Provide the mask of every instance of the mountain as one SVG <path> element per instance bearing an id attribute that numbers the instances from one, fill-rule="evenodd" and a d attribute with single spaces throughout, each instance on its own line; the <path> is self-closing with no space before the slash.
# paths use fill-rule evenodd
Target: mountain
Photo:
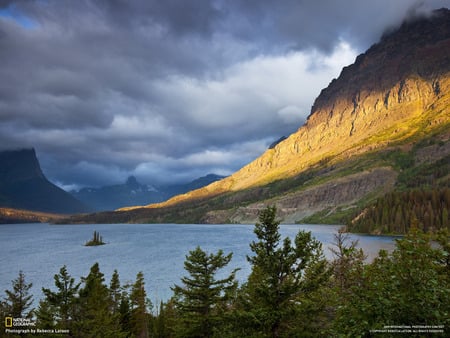
<path id="1" fill-rule="evenodd" d="M 427 185 L 450 186 L 450 156 L 450 10 L 442 9 L 427 17 L 417 17 L 404 22 L 400 27 L 385 34 L 379 42 L 357 57 L 354 64 L 344 68 L 338 78 L 332 80 L 316 99 L 306 123 L 286 139 L 277 142 L 258 158 L 227 178 L 204 187 L 172 198 L 165 202 L 144 207 L 126 208 L 118 212 L 86 217 L 84 221 L 181 222 L 195 222 L 218 223 L 227 222 L 254 223 L 259 212 L 266 204 L 276 204 L 285 222 L 342 220 L 390 191 L 406 188 L 405 181 L 418 182 L 424 177 L 433 177 Z M 422 187 L 420 182 L 415 187 Z"/>
<path id="2" fill-rule="evenodd" d="M 23 149 L 21 150 L 4 151 L 0 152 L 0 207 L 52 213 L 70 214 L 90 211 L 87 207 L 66 192 L 47 180 L 41 169 L 34 149 Z"/>
<path id="3" fill-rule="evenodd" d="M 130 176 L 124 184 L 113 185 L 96 188 L 86 188 L 76 191 L 71 191 L 71 194 L 76 198 L 97 211 L 113 210 L 124 207 L 139 205 L 145 205 L 151 203 L 160 202 L 168 199 L 176 195 L 200 188 L 225 177 L 219 175 L 209 174 L 209 175 L 199 178 L 191 182 L 171 185 L 157 186 L 146 185 L 139 183 L 134 176 Z"/>
<path id="4" fill-rule="evenodd" d="M 130 176 L 124 184 L 120 184 L 100 187 L 98 188 L 86 188 L 76 191 L 69 192 L 76 198 L 92 208 L 96 211 L 113 210 L 124 206 L 146 204 L 163 200 L 160 193 L 153 187 L 148 185 L 143 185 L 138 182 L 134 176 Z"/>

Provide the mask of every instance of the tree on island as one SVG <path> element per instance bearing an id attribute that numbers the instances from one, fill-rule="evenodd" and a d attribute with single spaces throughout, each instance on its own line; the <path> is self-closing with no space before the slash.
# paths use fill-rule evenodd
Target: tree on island
<path id="1" fill-rule="evenodd" d="M 96 231 L 94 231 L 92 239 L 85 243 L 85 246 L 95 246 L 102 245 L 106 244 L 103 240 L 102 236 Z"/>

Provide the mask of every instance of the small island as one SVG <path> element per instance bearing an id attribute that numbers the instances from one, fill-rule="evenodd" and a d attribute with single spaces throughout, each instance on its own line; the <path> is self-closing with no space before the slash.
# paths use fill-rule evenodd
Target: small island
<path id="1" fill-rule="evenodd" d="M 85 246 L 97 246 L 106 244 L 107 243 L 103 242 L 102 236 L 96 231 L 94 231 L 92 239 L 85 243 Z"/>

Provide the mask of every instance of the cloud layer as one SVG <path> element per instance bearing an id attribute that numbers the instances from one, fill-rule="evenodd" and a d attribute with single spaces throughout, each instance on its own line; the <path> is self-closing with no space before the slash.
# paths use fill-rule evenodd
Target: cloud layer
<path id="1" fill-rule="evenodd" d="M 91 0 L 78 1 L 64 0 L 10 0 L 0 2 L 0 148 L 35 147 L 46 175 L 53 181 L 65 187 L 95 186 L 120 182 L 132 173 L 145 183 L 156 183 L 189 180 L 209 173 L 230 174 L 261 154 L 271 142 L 298 129 L 305 119 L 316 96 L 341 70 L 378 39 L 385 30 L 397 26 L 406 16 L 445 6 L 447 1 L 384 0 L 369 2 L 354 0 L 337 1 L 329 0 L 316 1 L 206 0 L 199 1 Z"/>

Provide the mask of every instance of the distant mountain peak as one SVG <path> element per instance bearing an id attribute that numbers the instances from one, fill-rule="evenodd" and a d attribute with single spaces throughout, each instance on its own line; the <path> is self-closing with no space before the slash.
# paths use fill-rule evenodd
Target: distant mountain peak
<path id="1" fill-rule="evenodd" d="M 130 176 L 127 178 L 126 185 L 129 187 L 135 189 L 140 187 L 140 185 L 137 180 L 135 176 Z"/>
<path id="2" fill-rule="evenodd" d="M 84 188 L 78 191 L 71 191 L 72 195 L 86 204 L 98 211 L 113 210 L 118 208 L 150 204 L 148 203 L 160 202 L 180 193 L 184 193 L 191 190 L 196 189 L 223 178 L 224 177 L 212 173 L 188 183 L 182 183 L 156 187 L 139 183 L 135 176 L 129 176 L 125 183 L 99 187 L 95 188 Z"/>

